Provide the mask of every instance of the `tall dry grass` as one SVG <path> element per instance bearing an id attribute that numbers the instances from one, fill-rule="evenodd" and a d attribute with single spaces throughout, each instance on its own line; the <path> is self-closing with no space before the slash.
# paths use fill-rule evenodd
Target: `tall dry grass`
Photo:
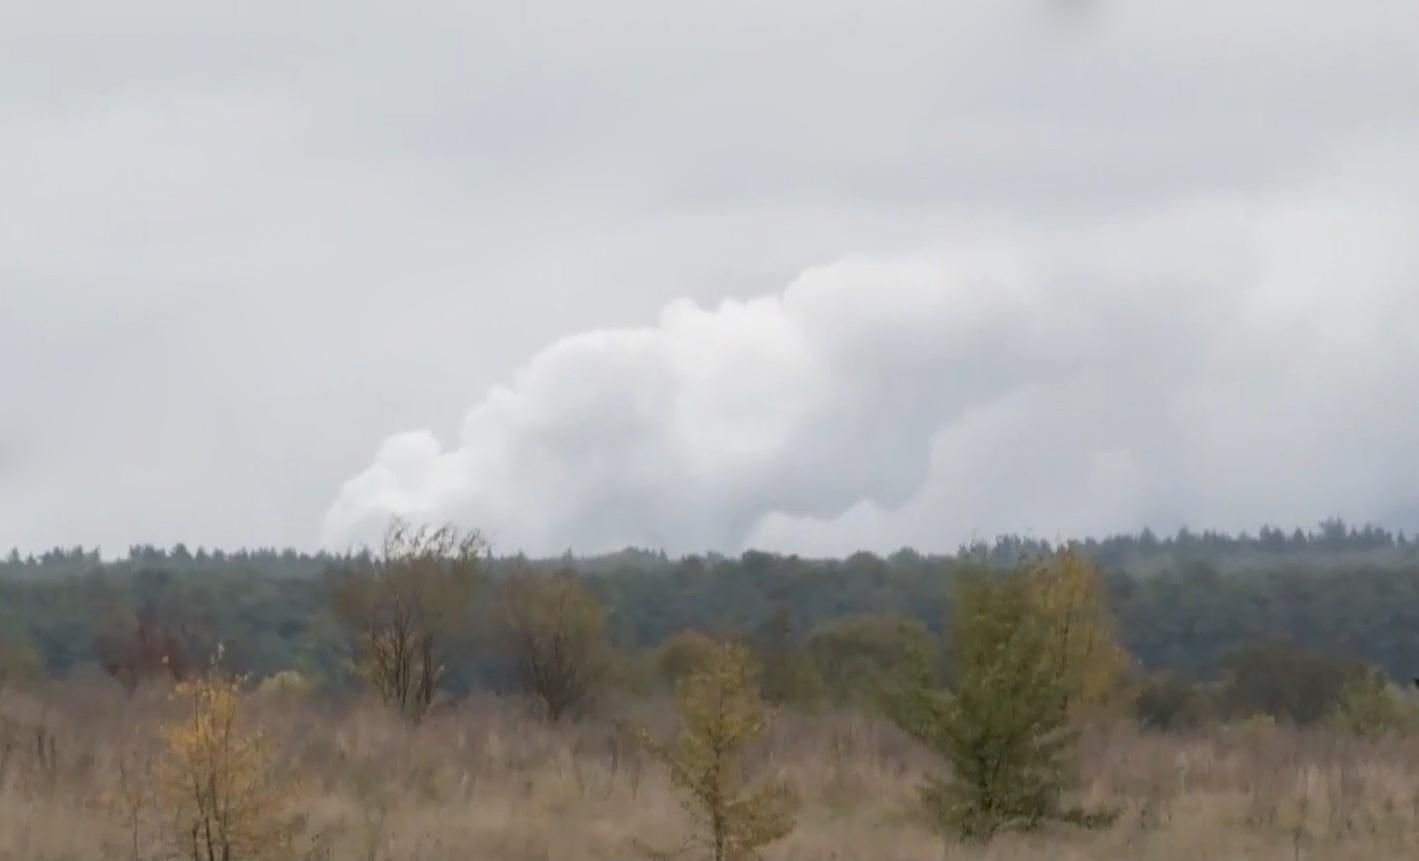
<path id="1" fill-rule="evenodd" d="M 951 858 L 1009 861 L 1172 861 L 1318 859 L 1378 861 L 1419 856 L 1419 740 L 1360 741 L 1331 734 L 1249 726 L 1222 727 L 1188 736 L 1152 735 L 1124 725 L 1090 728 L 1082 742 L 1083 800 L 1122 809 L 1117 826 L 1092 834 L 1062 828 L 980 847 L 944 846 L 917 811 L 914 786 L 933 764 L 919 747 L 883 721 L 854 714 L 784 715 L 752 757 L 755 768 L 783 775 L 803 799 L 797 831 L 767 854 L 774 859 L 878 861 Z M 252 702 L 253 713 L 278 745 L 282 765 L 298 783 L 296 806 L 303 819 L 300 852 L 305 858 L 359 861 L 632 861 L 635 844 L 678 846 L 685 818 L 663 772 L 609 719 L 555 727 L 532 720 L 517 704 L 477 698 L 437 713 L 414 729 L 373 705 L 342 708 L 279 698 Z M 156 729 L 173 708 L 159 690 L 131 697 L 93 680 L 5 698 L 0 704 L 0 860 L 82 861 L 172 858 L 154 784 L 160 745 Z M 624 710 L 635 721 L 663 734 L 674 725 L 664 703 L 641 703 Z"/>

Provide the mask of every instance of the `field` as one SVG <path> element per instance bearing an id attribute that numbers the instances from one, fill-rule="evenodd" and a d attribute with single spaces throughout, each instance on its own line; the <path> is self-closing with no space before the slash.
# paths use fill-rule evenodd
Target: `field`
<path id="1" fill-rule="evenodd" d="M 1061 827 L 980 847 L 943 844 L 920 815 L 914 789 L 933 762 L 927 753 L 885 721 L 854 713 L 782 714 L 751 758 L 753 768 L 788 779 L 802 801 L 797 829 L 765 857 L 810 861 L 960 858 L 1041 861 L 1199 861 L 1233 859 L 1380 859 L 1413 857 L 1419 849 L 1419 743 L 1401 738 L 1366 742 L 1322 731 L 1295 731 L 1257 724 L 1220 726 L 1188 735 L 1146 734 L 1126 723 L 1088 728 L 1081 745 L 1083 801 L 1117 807 L 1122 816 L 1108 831 L 1088 832 Z M 374 704 L 316 704 L 290 699 L 254 699 L 246 705 L 251 719 L 266 731 L 290 790 L 290 809 L 300 816 L 297 857 L 365 861 L 626 861 L 681 845 L 687 818 L 663 770 L 616 722 L 603 718 L 555 726 L 532 719 L 515 703 L 480 697 L 436 711 L 419 727 L 408 727 Z M 161 690 L 141 690 L 132 698 L 97 679 L 0 697 L 0 859 L 19 861 L 174 858 L 166 813 L 155 789 L 163 741 L 160 730 L 175 708 Z M 657 735 L 673 733 L 675 719 L 667 702 L 624 703 L 613 710 Z"/>

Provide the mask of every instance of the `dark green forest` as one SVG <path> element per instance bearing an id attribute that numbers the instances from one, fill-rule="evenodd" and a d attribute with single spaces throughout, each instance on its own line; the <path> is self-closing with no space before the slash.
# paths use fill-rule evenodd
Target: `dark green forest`
<path id="1" fill-rule="evenodd" d="M 1147 533 L 1071 543 L 1104 572 L 1121 636 L 1142 669 L 1200 682 L 1247 662 L 1253 676 L 1268 677 L 1273 664 L 1307 660 L 1322 669 L 1352 662 L 1372 663 L 1400 681 L 1419 673 L 1419 541 L 1376 527 L 1356 528 L 1334 519 L 1309 530 L 1263 529 L 1258 535 L 1181 532 L 1165 537 Z M 120 560 L 104 560 L 95 549 L 57 549 L 34 557 L 13 553 L 0 563 L 0 636 L 33 649 L 52 677 L 103 670 L 136 630 L 162 631 L 194 655 L 221 641 L 233 669 L 261 676 L 292 668 L 332 691 L 350 687 L 350 644 L 330 608 L 331 579 L 362 557 L 269 550 L 216 551 L 178 547 L 133 546 Z M 648 649 L 685 630 L 760 637 L 768 630 L 786 642 L 801 643 L 848 620 L 885 616 L 914 618 L 939 635 L 948 617 L 952 578 L 968 567 L 1010 568 L 1052 550 L 1045 542 L 1008 536 L 947 555 L 924 555 L 905 549 L 884 557 L 866 553 L 830 560 L 749 552 L 735 558 L 712 554 L 673 559 L 659 552 L 630 549 L 610 555 L 543 559 L 493 557 L 484 568 L 490 581 L 516 570 L 575 571 L 605 605 L 611 643 L 628 654 Z M 482 640 L 486 625 L 476 600 L 447 682 L 455 691 L 500 687 L 502 676 L 496 655 Z"/>

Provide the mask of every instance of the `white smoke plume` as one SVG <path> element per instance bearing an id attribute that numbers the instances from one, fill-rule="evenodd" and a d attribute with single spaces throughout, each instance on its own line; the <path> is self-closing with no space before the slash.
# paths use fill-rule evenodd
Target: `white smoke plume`
<path id="1" fill-rule="evenodd" d="M 506 552 L 596 551 L 637 544 L 682 552 L 757 547 L 814 554 L 897 548 L 950 549 L 967 538 L 1017 530 L 1042 537 L 1138 528 L 1255 528 L 1265 523 L 1308 524 L 1332 514 L 1411 527 L 1419 509 L 1419 402 L 1412 379 L 1419 364 L 1419 272 L 1412 237 L 1419 234 L 1419 210 L 1397 190 L 1410 183 L 1402 158 L 1356 144 L 1345 155 L 1366 168 L 1325 172 L 1284 196 L 1194 199 L 1138 219 L 956 241 L 911 258 L 850 258 L 806 271 L 779 292 L 705 309 L 685 300 L 666 307 L 653 327 L 586 332 L 552 344 L 469 410 L 457 441 L 446 445 L 424 430 L 389 437 L 368 468 L 347 482 L 325 518 L 324 541 L 334 547 L 371 538 L 393 514 L 479 526 Z"/>

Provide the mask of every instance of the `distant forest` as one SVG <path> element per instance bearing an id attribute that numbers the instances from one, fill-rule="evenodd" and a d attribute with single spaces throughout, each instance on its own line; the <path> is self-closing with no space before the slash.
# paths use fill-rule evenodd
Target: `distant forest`
<path id="1" fill-rule="evenodd" d="M 1122 638 L 1144 669 L 1200 680 L 1211 678 L 1237 653 L 1260 644 L 1318 656 L 1376 664 L 1397 680 L 1419 675 L 1419 540 L 1375 527 L 1356 528 L 1332 519 L 1311 530 L 1263 529 L 1258 535 L 1181 532 L 1164 538 L 1150 532 L 1070 543 L 1103 570 Z M 192 644 L 223 644 L 231 668 L 263 677 L 292 669 L 332 690 L 347 689 L 352 682 L 349 639 L 331 612 L 330 579 L 357 557 L 272 550 L 218 551 L 134 546 L 123 559 L 104 561 L 96 551 L 77 548 L 0 559 L 0 639 L 25 641 L 53 677 L 102 670 L 104 655 L 142 626 L 176 633 Z M 771 625 L 797 643 L 844 618 L 897 616 L 917 619 L 938 635 L 947 621 L 951 578 L 968 566 L 1009 568 L 1053 550 L 1048 542 L 1005 536 L 949 555 L 924 555 L 905 549 L 884 557 L 865 552 L 830 561 L 749 551 L 735 558 L 712 554 L 673 559 L 660 552 L 631 549 L 609 555 L 544 559 L 490 558 L 485 573 L 492 580 L 518 569 L 574 570 L 605 605 L 611 644 L 629 654 L 648 649 L 685 630 L 751 635 Z M 474 610 L 460 654 L 467 657 L 448 673 L 452 689 L 497 688 L 504 673 L 480 641 L 485 626 Z"/>

